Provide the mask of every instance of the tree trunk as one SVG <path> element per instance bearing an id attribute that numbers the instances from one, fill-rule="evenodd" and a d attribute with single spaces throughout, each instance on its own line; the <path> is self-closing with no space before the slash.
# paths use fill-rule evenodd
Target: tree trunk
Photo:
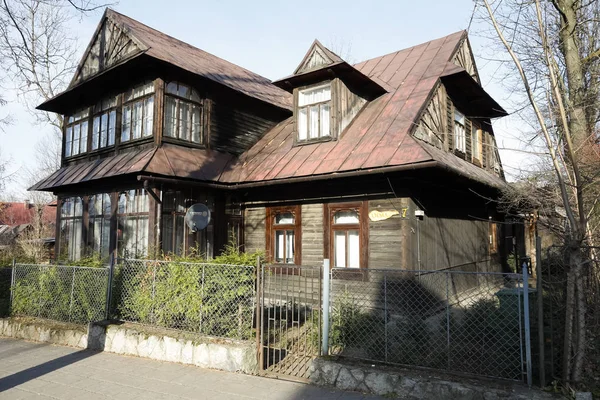
<path id="1" fill-rule="evenodd" d="M 570 375 L 571 357 L 573 345 L 573 323 L 575 307 L 575 281 L 572 270 L 569 270 L 567 274 L 566 300 L 565 303 L 565 316 L 564 339 L 563 351 L 562 370 L 562 380 L 566 385 L 570 380 Z"/>

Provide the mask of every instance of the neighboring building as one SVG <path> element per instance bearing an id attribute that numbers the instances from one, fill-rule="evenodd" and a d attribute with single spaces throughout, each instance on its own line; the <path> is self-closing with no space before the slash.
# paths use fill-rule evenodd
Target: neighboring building
<path id="1" fill-rule="evenodd" d="M 56 202 L 52 202 L 44 205 L 37 205 L 33 204 L 28 200 L 21 202 L 0 202 L 0 252 L 10 252 L 14 247 L 19 237 L 28 236 L 25 240 L 33 240 L 41 242 L 45 248 L 47 248 L 51 257 L 52 255 L 55 241 L 54 238 L 56 214 Z M 32 232 L 40 232 L 42 235 L 32 235 Z M 29 236 L 44 236 L 34 238 Z"/>
<path id="2" fill-rule="evenodd" d="M 505 181 L 490 120 L 507 114 L 482 88 L 465 31 L 351 66 L 316 40 L 292 75 L 274 82 L 164 34 L 116 12 L 107 9 L 68 89 L 38 108 L 65 115 L 62 168 L 31 188 L 56 193 L 59 205 L 57 237 L 61 254 L 76 259 L 88 251 L 139 257 L 155 250 L 182 253 L 196 247 L 208 257 L 217 255 L 232 235 L 248 250 L 265 250 L 271 263 L 316 265 L 328 257 L 336 267 L 434 269 L 461 266 L 480 269 L 491 268 L 490 260 L 502 250 L 503 234 L 495 221 L 502 221 L 493 201 Z M 207 228 L 192 234 L 184 224 L 184 214 L 191 203 L 206 203 L 213 215 Z"/>

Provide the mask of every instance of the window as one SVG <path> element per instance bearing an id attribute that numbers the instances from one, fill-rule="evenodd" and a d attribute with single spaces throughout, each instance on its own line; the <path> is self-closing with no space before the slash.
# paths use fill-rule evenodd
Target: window
<path id="1" fill-rule="evenodd" d="M 136 189 L 120 193 L 118 201 L 117 220 L 118 229 L 117 234 L 117 243 L 119 255 L 123 257 L 138 257 L 147 255 L 148 245 L 148 228 L 149 206 L 148 195 L 144 189 Z"/>
<path id="2" fill-rule="evenodd" d="M 365 218 L 368 212 L 368 202 L 351 203 L 329 204 L 325 206 L 325 220 L 326 258 L 330 258 L 331 266 L 338 268 L 356 269 L 366 267 L 367 259 L 367 235 L 368 223 Z"/>
<path id="3" fill-rule="evenodd" d="M 164 136 L 178 139 L 198 144 L 203 144 L 204 140 L 201 130 L 202 111 L 201 100 L 196 90 L 188 86 L 175 82 L 171 82 L 166 85 L 164 128 Z"/>
<path id="4" fill-rule="evenodd" d="M 321 138 L 330 137 L 331 84 L 299 90 L 298 95 L 297 124 L 297 140 L 300 142 L 313 140 Z"/>
<path id="5" fill-rule="evenodd" d="M 82 243 L 83 203 L 81 197 L 72 197 L 62 199 L 60 218 L 60 258 L 65 258 L 69 260 L 78 260 L 82 254 Z"/>
<path id="6" fill-rule="evenodd" d="M 125 142 L 142 138 L 152 136 L 153 132 L 154 88 L 153 82 L 147 82 L 133 88 L 124 94 L 124 102 L 122 116 L 122 123 L 121 142 Z"/>
<path id="7" fill-rule="evenodd" d="M 89 196 L 88 211 L 89 209 L 89 242 L 94 253 L 100 254 L 101 258 L 105 258 L 109 256 L 110 235 L 111 203 L 111 199 L 109 194 L 105 193 Z"/>
<path id="8" fill-rule="evenodd" d="M 89 110 L 85 109 L 66 118 L 67 124 L 65 131 L 65 157 L 74 156 L 87 151 L 88 123 Z"/>
<path id="9" fill-rule="evenodd" d="M 93 119 L 92 134 L 91 150 L 95 150 L 109 146 L 115 145 L 116 119 L 116 111 L 117 101 L 116 96 L 103 100 L 98 103 L 95 108 L 95 112 L 96 114 Z"/>
<path id="10" fill-rule="evenodd" d="M 267 249 L 269 256 L 273 262 L 281 264 L 295 264 L 299 265 L 301 262 L 300 249 L 301 231 L 300 233 L 301 220 L 301 210 L 300 206 L 293 206 L 289 207 L 272 207 L 267 209 Z"/>
<path id="11" fill-rule="evenodd" d="M 481 161 L 482 145 L 482 130 L 480 129 L 473 129 L 472 132 L 473 132 L 472 137 L 472 154 L 473 160 L 476 160 Z"/>
<path id="12" fill-rule="evenodd" d="M 213 239 L 214 225 L 212 220 L 206 228 L 195 232 L 190 232 L 184 220 L 187 209 L 192 205 L 196 203 L 204 203 L 208 206 L 210 211 L 214 212 L 214 198 L 207 196 L 199 196 L 188 190 L 187 192 L 181 191 L 165 191 L 162 195 L 162 228 L 161 232 L 162 238 L 162 249 L 165 254 L 171 253 L 179 255 L 184 255 L 195 252 L 208 258 L 212 257 L 213 253 Z"/>
<path id="13" fill-rule="evenodd" d="M 466 153 L 466 141 L 465 120 L 465 116 L 460 112 L 455 110 L 454 117 L 454 145 L 456 150 Z"/>

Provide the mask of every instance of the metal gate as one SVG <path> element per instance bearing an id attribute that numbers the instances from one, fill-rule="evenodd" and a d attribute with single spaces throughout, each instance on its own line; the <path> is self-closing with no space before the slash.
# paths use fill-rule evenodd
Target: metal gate
<path id="1" fill-rule="evenodd" d="M 322 269 L 317 267 L 285 266 L 262 266 L 260 273 L 259 291 L 260 331 L 257 336 L 259 340 L 259 364 L 261 372 L 265 375 L 300 381 L 307 381 L 309 377 L 309 370 L 312 360 L 319 355 L 321 339 L 321 299 Z"/>

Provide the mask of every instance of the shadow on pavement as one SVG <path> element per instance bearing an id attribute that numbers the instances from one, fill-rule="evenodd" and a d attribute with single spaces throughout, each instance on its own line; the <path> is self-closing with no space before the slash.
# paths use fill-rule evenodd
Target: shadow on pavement
<path id="1" fill-rule="evenodd" d="M 51 372 L 58 370 L 64 367 L 95 355 L 98 352 L 87 350 L 81 350 L 76 352 L 54 359 L 2 378 L 0 378 L 0 392 L 2 392 L 20 385 L 26 382 L 33 380 Z"/>

